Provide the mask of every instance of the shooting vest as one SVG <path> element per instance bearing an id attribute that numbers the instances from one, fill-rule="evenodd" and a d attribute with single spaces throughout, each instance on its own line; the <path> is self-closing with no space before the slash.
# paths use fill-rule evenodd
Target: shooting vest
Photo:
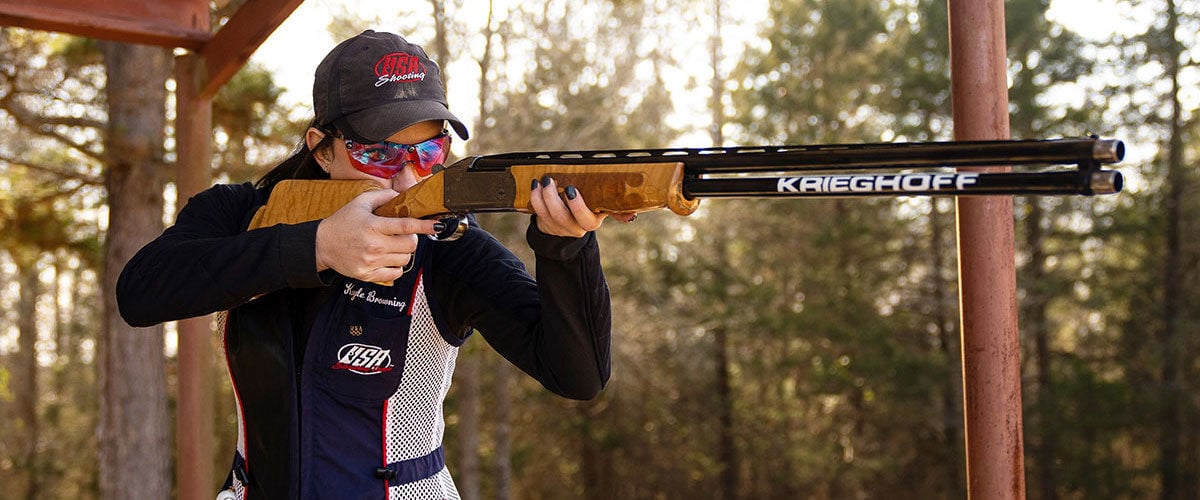
<path id="1" fill-rule="evenodd" d="M 298 493 L 298 498 L 458 499 L 458 493 L 444 462 L 441 444 L 444 431 L 443 407 L 461 340 L 444 338 L 433 319 L 424 286 L 424 272 L 430 261 L 429 245 L 424 241 L 414 258 L 417 265 L 389 287 L 338 276 L 332 286 L 319 290 L 319 305 L 302 350 L 296 397 L 291 398 L 294 410 L 284 423 L 251 417 L 261 412 L 247 411 L 251 405 L 289 404 L 283 401 L 248 400 L 239 388 L 238 372 L 247 370 L 230 353 L 232 329 L 225 325 L 225 344 L 237 401 L 239 431 L 234 466 L 224 494 L 239 500 L 256 497 L 245 487 L 256 482 L 256 462 L 264 460 L 290 460 L 289 485 L 261 484 L 264 491 Z M 289 425 L 290 445 L 279 456 L 259 457 L 247 442 L 270 430 L 259 426 Z M 274 454 L 270 446 L 257 446 L 261 454 Z M 237 335 L 260 334 L 241 330 Z M 276 473 L 273 483 L 284 477 Z"/>

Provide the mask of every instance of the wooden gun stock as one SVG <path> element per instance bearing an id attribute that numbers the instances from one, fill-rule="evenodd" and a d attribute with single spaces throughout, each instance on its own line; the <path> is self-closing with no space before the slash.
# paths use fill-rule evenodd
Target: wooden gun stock
<path id="1" fill-rule="evenodd" d="M 667 208 L 680 215 L 689 215 L 698 208 L 699 200 L 686 199 L 682 191 L 684 168 L 682 163 L 669 164 L 545 165 L 522 165 L 495 172 L 468 172 L 469 158 L 421 181 L 374 211 L 378 216 L 426 218 L 448 215 L 461 215 L 468 212 L 509 211 L 532 213 L 530 195 L 532 183 L 546 176 L 552 177 L 561 191 L 567 186 L 574 186 L 595 213 L 627 214 Z M 248 229 L 254 229 L 279 224 L 294 224 L 328 217 L 363 192 L 381 188 L 373 181 L 306 180 L 286 180 L 277 184 L 266 205 L 258 210 Z"/>
<path id="2" fill-rule="evenodd" d="M 273 189 L 266 205 L 260 207 L 252 219 L 247 229 L 249 230 L 281 224 L 296 224 L 325 218 L 331 215 L 354 198 L 367 191 L 381 188 L 377 183 L 370 181 L 318 180 L 286 180 L 278 183 Z"/>

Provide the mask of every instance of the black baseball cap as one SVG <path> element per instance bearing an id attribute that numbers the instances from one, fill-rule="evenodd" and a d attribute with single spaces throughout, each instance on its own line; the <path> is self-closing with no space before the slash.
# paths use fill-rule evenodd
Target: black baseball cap
<path id="1" fill-rule="evenodd" d="M 381 142 L 397 132 L 417 123 L 433 120 L 446 120 L 461 139 L 468 139 L 468 131 L 462 122 L 449 111 L 439 66 L 429 58 L 420 46 L 408 42 L 399 35 L 368 30 L 337 45 L 317 67 L 314 80 L 313 99 L 317 127 L 323 129 L 335 128 L 347 138 L 364 144 Z"/>

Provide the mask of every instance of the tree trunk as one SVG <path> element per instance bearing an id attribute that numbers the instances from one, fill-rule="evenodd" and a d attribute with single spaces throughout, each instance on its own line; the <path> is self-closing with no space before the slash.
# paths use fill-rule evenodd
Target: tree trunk
<path id="1" fill-rule="evenodd" d="M 719 486 L 716 497 L 724 499 L 733 499 L 739 497 L 738 474 L 738 464 L 734 439 L 733 406 L 731 367 L 729 356 L 730 344 L 728 330 L 725 326 L 718 326 L 714 332 L 714 349 L 713 353 L 716 372 L 716 382 L 718 422 L 718 461 L 720 472 Z M 722 39 L 722 0 L 712 0 L 714 29 L 709 38 L 710 63 L 712 68 L 712 76 L 710 83 L 709 109 L 711 120 L 709 134 L 712 147 L 720 147 L 724 145 L 723 127 L 725 121 L 723 101 L 723 91 L 725 80 L 720 70 Z M 724 253 L 724 244 L 720 247 Z"/>
<path id="2" fill-rule="evenodd" d="M 948 495 L 957 497 L 965 494 L 964 471 L 961 449 L 963 441 L 959 431 L 962 418 L 960 411 L 962 405 L 959 391 L 962 386 L 961 372 L 957 368 L 961 366 L 959 355 L 954 342 L 952 316 L 947 307 L 950 301 L 945 291 L 949 284 L 942 274 L 947 265 L 946 260 L 947 251 L 944 218 L 937 198 L 932 198 L 931 203 L 930 223 L 931 227 L 931 254 L 933 258 L 932 293 L 934 302 L 933 319 L 936 325 L 940 352 L 950 370 L 950 375 L 944 379 L 942 403 L 942 421 L 941 430 L 943 443 L 949 452 L 946 462 L 946 479 L 949 490 Z"/>
<path id="3" fill-rule="evenodd" d="M 607 500 L 616 498 L 615 493 L 611 451 L 604 437 L 606 427 L 602 422 L 602 415 L 605 404 L 599 399 L 576 403 L 577 417 L 580 421 L 579 434 L 581 449 L 580 459 L 582 480 L 584 489 L 584 500 Z"/>
<path id="4" fill-rule="evenodd" d="M 447 66 L 450 61 L 449 49 L 447 41 L 448 22 L 445 9 L 444 1 L 440 0 L 430 0 L 431 5 L 433 12 L 435 33 L 432 45 L 432 50 L 435 60 L 440 67 L 444 82 L 442 83 L 448 83 Z"/>
<path id="5" fill-rule="evenodd" d="M 26 480 L 23 498 L 35 499 L 40 496 L 40 475 L 37 465 L 38 461 L 37 446 L 40 435 L 38 412 L 39 387 L 36 345 L 38 337 L 36 307 L 41 288 L 36 265 L 36 254 L 27 259 L 17 259 L 19 290 L 18 311 L 18 352 L 15 359 L 11 388 L 16 402 L 17 417 L 22 425 L 17 431 L 21 439 L 18 450 L 19 468 L 23 470 Z"/>
<path id="6" fill-rule="evenodd" d="M 510 385 L 515 377 L 513 367 L 504 359 L 495 356 L 494 384 L 493 391 L 495 402 L 495 433 L 494 437 L 495 457 L 495 491 L 493 496 L 494 500 L 509 500 L 512 496 L 512 479 L 513 475 L 511 459 L 512 438 L 511 431 L 511 412 L 512 402 Z"/>
<path id="7" fill-rule="evenodd" d="M 479 451 L 481 394 L 480 385 L 480 375 L 481 353 L 476 349 L 462 349 L 458 358 L 456 369 L 456 374 L 458 389 L 458 441 L 459 447 L 457 483 L 460 495 L 465 500 L 478 500 L 481 496 L 481 477 Z"/>
<path id="8" fill-rule="evenodd" d="M 1163 280 L 1163 324 L 1158 343 L 1162 352 L 1161 381 L 1164 390 L 1158 428 L 1159 433 L 1161 496 L 1163 500 L 1186 499 L 1186 480 L 1181 469 L 1182 452 L 1180 439 L 1183 428 L 1181 399 L 1187 396 L 1178 392 L 1182 382 L 1182 341 L 1179 324 L 1184 305 L 1181 303 L 1183 286 L 1181 269 L 1182 255 L 1180 230 L 1181 208 L 1184 198 L 1183 132 L 1179 74 L 1182 48 L 1177 38 L 1178 14 L 1175 0 L 1167 0 L 1167 25 L 1163 35 L 1169 39 L 1164 45 L 1166 70 L 1171 82 L 1171 107 L 1170 126 L 1167 150 L 1167 180 L 1168 192 L 1164 202 L 1166 233 Z"/>
<path id="9" fill-rule="evenodd" d="M 722 0 L 713 0 L 714 10 L 713 14 L 714 30 L 709 39 L 710 58 L 713 71 L 710 86 L 709 110 L 711 114 L 711 121 L 709 133 L 713 147 L 720 147 L 724 145 L 723 129 L 724 117 L 722 98 L 725 81 L 720 71 L 721 50 L 723 41 L 722 34 L 722 23 L 721 8 Z"/>
<path id="10" fill-rule="evenodd" d="M 478 96 L 478 119 L 476 123 L 475 139 L 469 149 L 474 152 L 485 152 L 489 149 L 488 142 L 488 132 L 492 127 L 489 123 L 491 116 L 492 79 L 490 72 L 493 62 L 492 46 L 496 31 L 493 27 L 494 9 L 494 2 L 489 0 L 487 16 L 483 34 L 484 40 L 484 47 L 482 56 L 478 61 L 480 76 L 478 84 L 479 91 Z"/>
<path id="11" fill-rule="evenodd" d="M 1030 256 L 1026 269 L 1027 294 L 1024 311 L 1026 330 L 1034 340 L 1037 396 L 1035 405 L 1036 433 L 1034 454 L 1036 458 L 1037 498 L 1048 499 L 1057 498 L 1056 491 L 1055 457 L 1057 453 L 1056 429 L 1052 421 L 1054 414 L 1054 394 L 1050 370 L 1051 365 L 1050 334 L 1047 322 L 1048 294 L 1043 288 L 1046 282 L 1047 258 L 1041 224 L 1045 213 L 1036 197 L 1026 201 L 1029 208 L 1025 221 L 1026 225 L 1027 250 Z"/>
<path id="12" fill-rule="evenodd" d="M 731 362 L 729 358 L 730 345 L 728 332 L 726 326 L 720 326 L 714 330 L 714 356 L 717 381 L 717 406 L 719 431 L 718 442 L 718 461 L 721 472 L 719 493 L 717 497 L 728 500 L 738 498 L 738 463 L 734 439 L 733 404 L 731 373 Z"/>
<path id="13" fill-rule="evenodd" d="M 100 390 L 99 473 L 102 498 L 169 498 L 171 494 L 170 467 L 171 461 L 163 348 L 162 327 L 132 328 L 119 317 L 115 299 L 115 283 L 122 268 L 140 247 L 162 231 L 164 178 L 163 149 L 165 130 L 166 81 L 169 71 L 170 51 L 162 48 L 100 42 L 107 74 L 108 127 L 105 146 L 108 159 L 105 175 L 109 209 L 109 225 L 105 241 L 104 304 L 106 327 L 100 348 Z"/>

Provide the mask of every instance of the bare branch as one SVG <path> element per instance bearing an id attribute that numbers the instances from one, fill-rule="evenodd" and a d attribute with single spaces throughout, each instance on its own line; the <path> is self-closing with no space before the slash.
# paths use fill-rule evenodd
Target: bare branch
<path id="1" fill-rule="evenodd" d="M 104 180 L 100 177 L 90 175 L 66 168 L 60 165 L 31 162 L 24 159 L 10 157 L 6 155 L 0 155 L 0 163 L 5 163 L 10 165 L 19 166 L 33 170 L 48 173 L 60 179 L 70 179 L 79 181 L 89 185 L 100 186 L 104 186 Z"/>
<path id="2" fill-rule="evenodd" d="M 8 112 L 16 121 L 20 125 L 40 135 L 51 138 L 72 148 L 88 157 L 105 164 L 107 158 L 103 154 L 93 151 L 88 147 L 88 143 L 74 140 L 61 133 L 55 131 L 53 127 L 58 124 L 53 120 L 39 115 L 26 108 L 15 99 L 13 93 L 0 98 L 0 106 Z"/>

